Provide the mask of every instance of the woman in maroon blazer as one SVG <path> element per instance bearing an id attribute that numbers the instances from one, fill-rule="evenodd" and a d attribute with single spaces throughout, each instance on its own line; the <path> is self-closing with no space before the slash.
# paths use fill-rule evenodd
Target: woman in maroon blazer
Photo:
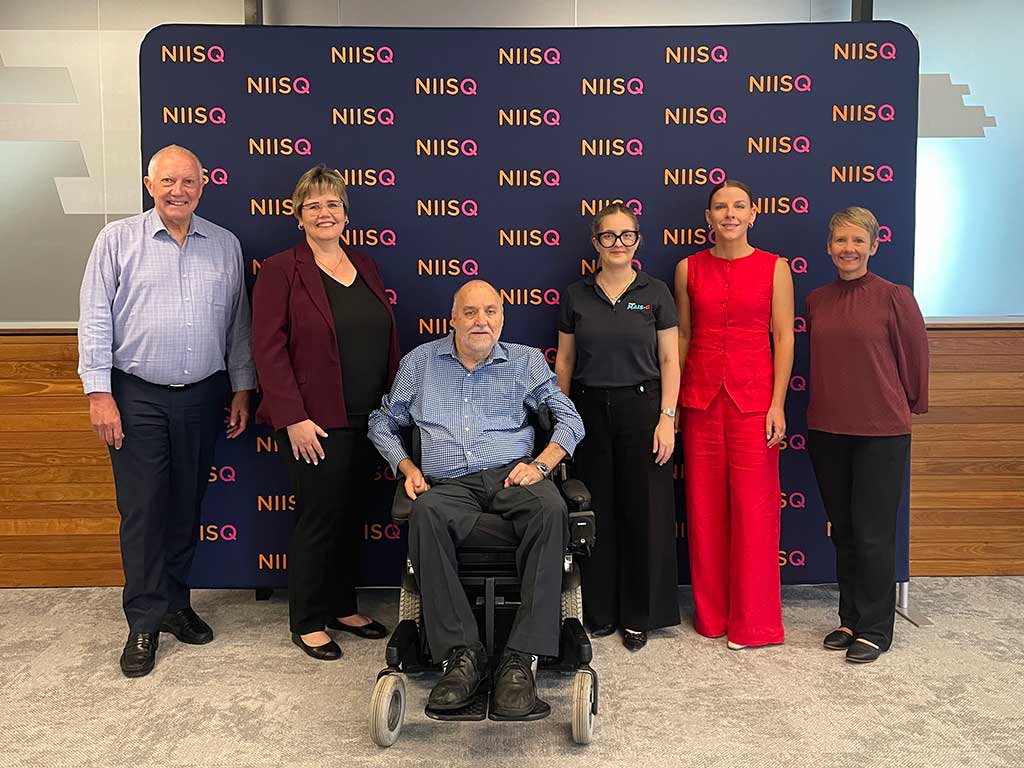
<path id="1" fill-rule="evenodd" d="M 297 516 L 288 551 L 289 615 L 293 642 L 314 658 L 333 661 L 343 654 L 324 628 L 331 628 L 369 638 L 384 637 L 386 628 L 358 612 L 355 586 L 358 570 L 362 517 L 377 455 L 366 435 L 368 417 L 390 386 L 399 362 L 399 346 L 394 317 L 376 264 L 370 257 L 342 247 L 339 238 L 348 221 L 349 204 L 345 185 L 339 173 L 321 165 L 308 170 L 297 182 L 292 198 L 304 239 L 292 248 L 263 261 L 253 295 L 253 349 L 263 397 L 256 420 L 274 426 L 297 498 Z"/>

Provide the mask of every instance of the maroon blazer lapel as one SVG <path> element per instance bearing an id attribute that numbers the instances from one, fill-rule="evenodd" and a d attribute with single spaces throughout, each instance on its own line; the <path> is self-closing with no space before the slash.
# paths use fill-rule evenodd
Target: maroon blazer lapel
<path id="1" fill-rule="evenodd" d="M 335 324 L 319 270 L 311 250 L 307 242 L 304 240 L 295 246 L 295 263 L 298 274 L 313 302 L 333 331 Z"/>

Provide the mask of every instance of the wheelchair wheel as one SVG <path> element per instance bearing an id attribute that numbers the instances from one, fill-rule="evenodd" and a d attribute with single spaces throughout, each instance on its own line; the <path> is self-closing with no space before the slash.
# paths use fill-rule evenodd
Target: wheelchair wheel
<path id="1" fill-rule="evenodd" d="M 574 618 L 578 619 L 582 622 L 583 617 L 582 600 L 582 592 L 578 572 L 568 575 L 564 581 L 561 596 L 561 619 L 563 623 L 568 618 Z"/>
<path id="2" fill-rule="evenodd" d="M 421 626 L 422 612 L 422 604 L 420 595 L 404 588 L 400 590 L 399 613 L 399 621 L 406 620 L 413 620 L 419 628 Z"/>
<path id="3" fill-rule="evenodd" d="M 572 718 L 571 724 L 573 741 L 578 744 L 589 744 L 592 740 L 595 722 L 594 707 L 594 698 L 595 694 L 592 675 L 588 672 L 583 670 L 578 670 L 575 675 L 573 689 Z"/>
<path id="4" fill-rule="evenodd" d="M 402 727 L 406 705 L 406 688 L 404 678 L 398 674 L 386 674 L 378 679 L 372 694 L 369 722 L 371 740 L 380 747 L 389 747 L 397 741 Z"/>

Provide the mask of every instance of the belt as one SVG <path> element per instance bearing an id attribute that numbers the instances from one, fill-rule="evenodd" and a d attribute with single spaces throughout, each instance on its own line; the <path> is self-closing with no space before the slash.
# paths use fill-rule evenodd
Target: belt
<path id="1" fill-rule="evenodd" d="M 643 394 L 647 392 L 660 392 L 660 380 L 649 380 L 637 384 L 615 387 L 595 387 L 579 385 L 574 385 L 571 389 L 571 393 L 581 395 L 589 393 L 624 393 L 632 391 L 638 394 Z"/>
<path id="2" fill-rule="evenodd" d="M 115 367 L 112 371 L 124 376 L 134 379 L 148 386 L 163 389 L 167 389 L 175 391 L 182 391 L 203 384 L 224 371 L 219 371 L 197 382 L 169 384 L 157 384 L 132 374 L 120 370 Z"/>

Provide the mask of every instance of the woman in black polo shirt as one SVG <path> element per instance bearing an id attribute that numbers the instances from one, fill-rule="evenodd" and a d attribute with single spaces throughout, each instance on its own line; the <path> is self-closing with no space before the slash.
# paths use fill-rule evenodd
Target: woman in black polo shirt
<path id="1" fill-rule="evenodd" d="M 666 283 L 633 269 L 633 258 L 640 241 L 638 220 L 632 211 L 619 203 L 602 208 L 593 221 L 592 242 L 600 257 L 596 273 L 569 286 L 561 301 L 556 371 L 559 387 L 573 398 L 586 427 L 586 436 L 576 451 L 575 464 L 579 476 L 591 490 L 596 516 L 598 546 L 582 564 L 584 614 L 594 636 L 605 636 L 622 627 L 624 645 L 633 652 L 645 646 L 649 629 L 679 624 L 673 482 L 671 464 L 674 445 L 674 411 L 680 379 L 675 304 Z"/>

